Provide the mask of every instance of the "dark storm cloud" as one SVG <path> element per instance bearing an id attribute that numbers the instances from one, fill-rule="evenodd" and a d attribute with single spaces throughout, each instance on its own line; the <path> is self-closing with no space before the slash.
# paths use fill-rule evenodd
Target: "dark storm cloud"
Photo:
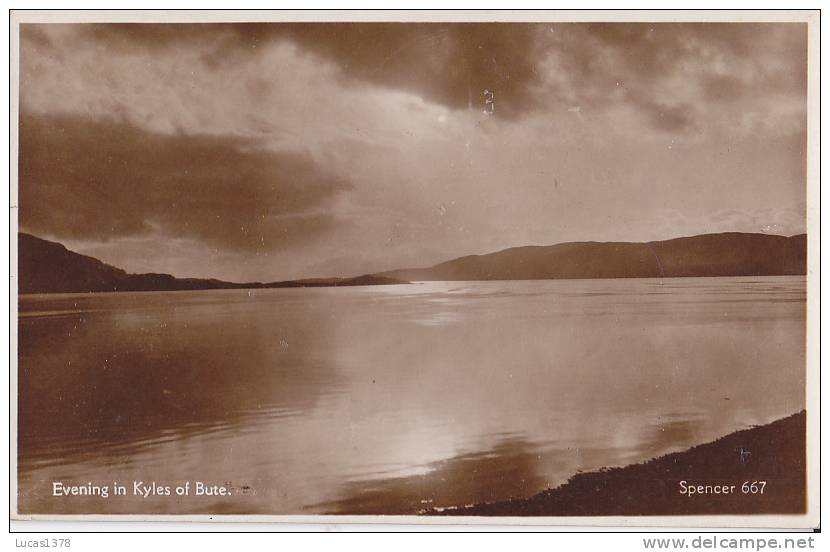
<path id="1" fill-rule="evenodd" d="M 192 238 L 221 248 L 277 250 L 312 240 L 338 226 L 338 221 L 323 210 L 327 201 L 351 187 L 350 183 L 321 169 L 309 155 L 291 152 L 276 152 L 258 149 L 253 142 L 239 137 L 151 133 L 121 121 L 91 119 L 75 116 L 23 113 L 20 122 L 20 220 L 22 229 L 62 238 L 101 240 L 159 232 L 166 236 Z"/>
<path id="2" fill-rule="evenodd" d="M 668 131 L 682 131 L 692 129 L 702 113 L 713 102 L 745 100 L 773 95 L 805 95 L 807 79 L 807 34 L 805 24 L 667 23 L 639 23 L 627 24 L 602 23 L 552 26 L 552 47 L 563 70 L 569 75 L 568 86 L 587 106 L 607 105 L 609 92 L 619 88 L 624 103 L 636 108 L 655 128 Z M 664 86 L 665 81 L 673 78 L 679 81 L 674 89 Z M 684 101 L 676 96 L 695 99 Z"/>
<path id="3" fill-rule="evenodd" d="M 216 69 L 262 51 L 267 44 L 288 40 L 301 48 L 334 62 L 346 78 L 390 88 L 406 90 L 453 109 L 484 108 L 484 89 L 495 92 L 498 114 L 512 118 L 532 108 L 536 100 L 532 86 L 540 81 L 535 65 L 538 60 L 538 43 L 534 38 L 541 28 L 537 25 L 501 23 L 495 24 L 389 23 L 269 24 L 248 23 L 242 24 L 88 24 L 76 27 L 85 35 L 116 50 L 134 52 L 151 51 L 183 44 L 196 45 L 202 50 L 202 60 Z"/>
<path id="4" fill-rule="evenodd" d="M 79 26 L 85 35 L 116 50 L 135 52 L 155 50 L 185 44 L 202 49 L 202 59 L 216 70 L 263 50 L 273 42 L 289 41 L 338 65 L 345 79 L 411 92 L 453 109 L 484 108 L 484 89 L 495 92 L 496 113 L 511 119 L 538 109 L 560 106 L 575 97 L 586 107 L 605 107 L 620 102 L 635 108 L 655 129 L 681 132 L 693 128 L 705 102 L 730 101 L 762 94 L 803 94 L 806 86 L 806 24 L 667 23 L 570 23 L 548 24 L 499 23 L 367 23 L 289 24 L 243 23 L 238 24 L 94 24 Z M 682 78 L 697 102 L 680 101 L 659 85 L 662 78 Z M 544 60 L 554 57 L 560 74 L 553 87 L 543 88 Z M 771 55 L 787 60 L 785 65 L 770 63 Z"/>
<path id="5" fill-rule="evenodd" d="M 309 26 L 295 30 L 291 35 L 303 47 L 336 61 L 348 75 L 377 84 L 414 91 L 426 98 L 454 109 L 483 107 L 485 89 L 494 92 L 496 114 L 513 117 L 534 108 L 537 102 L 534 87 L 540 83 L 537 67 L 540 51 L 536 36 L 541 29 L 538 25 L 495 23 L 491 24 L 457 24 L 337 25 L 330 29 L 320 26 Z"/>

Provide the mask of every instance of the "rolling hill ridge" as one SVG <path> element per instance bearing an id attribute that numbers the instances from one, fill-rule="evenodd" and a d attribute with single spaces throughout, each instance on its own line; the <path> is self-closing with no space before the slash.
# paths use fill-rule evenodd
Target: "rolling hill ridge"
<path id="1" fill-rule="evenodd" d="M 550 279 L 633 278 L 733 276 L 794 275 L 806 274 L 807 243 L 805 234 L 790 237 L 749 233 L 720 233 L 640 243 L 626 242 L 571 242 L 547 246 L 529 246 L 512 248 L 490 254 L 465 256 L 426 268 L 395 270 L 380 273 L 377 275 L 414 281 L 439 280 L 507 280 Z"/>

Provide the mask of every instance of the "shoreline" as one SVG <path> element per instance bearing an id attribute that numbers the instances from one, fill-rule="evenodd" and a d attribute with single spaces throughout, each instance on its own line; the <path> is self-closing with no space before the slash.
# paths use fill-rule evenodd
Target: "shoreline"
<path id="1" fill-rule="evenodd" d="M 442 516 L 599 516 L 797 514 L 806 513 L 806 411 L 802 411 L 764 425 L 734 432 L 709 443 L 698 445 L 681 452 L 672 453 L 637 464 L 576 474 L 563 484 L 525 499 L 509 499 L 495 502 L 429 510 L 423 515 Z"/>

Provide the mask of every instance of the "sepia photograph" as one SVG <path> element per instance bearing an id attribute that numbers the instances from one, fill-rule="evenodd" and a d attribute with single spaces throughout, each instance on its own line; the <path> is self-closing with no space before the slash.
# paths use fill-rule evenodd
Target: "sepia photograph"
<path id="1" fill-rule="evenodd" d="M 12 409 L 13 519 L 79 519 L 302 520 L 413 523 L 519 523 L 616 525 L 615 519 L 682 525 L 704 519 L 717 526 L 751 527 L 761 517 L 781 527 L 817 527 L 818 421 L 818 308 L 817 11 L 717 12 L 179 12 L 68 12 L 12 12 Z"/>

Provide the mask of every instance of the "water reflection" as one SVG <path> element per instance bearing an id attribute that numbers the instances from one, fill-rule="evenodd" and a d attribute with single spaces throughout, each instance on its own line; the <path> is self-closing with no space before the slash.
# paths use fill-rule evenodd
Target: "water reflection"
<path id="1" fill-rule="evenodd" d="M 47 296 L 21 297 L 19 327 L 19 506 L 22 512 L 199 513 L 411 513 L 426 508 L 530 495 L 561 483 L 576 472 L 637 462 L 796 412 L 804 407 L 805 278 L 787 278 L 491 282 L 432 282 L 400 286 Z M 55 499 L 49 495 L 51 480 L 71 482 L 153 480 L 170 483 L 194 480 L 227 484 L 239 491 L 229 498 Z"/>
<path id="2" fill-rule="evenodd" d="M 124 309 L 20 318 L 19 347 L 19 452 L 22 470 L 84 454 L 128 454 L 134 449 L 195 432 L 216 431 L 245 423 L 247 417 L 299 415 L 315 406 L 317 399 L 339 383 L 332 366 L 315 357 L 316 343 L 330 331 L 327 317 L 297 309 L 289 322 L 277 312 L 265 312 L 252 303 L 249 311 L 234 312 L 218 302 L 219 309 L 187 308 L 167 295 L 157 295 L 140 310 Z"/>
<path id="3" fill-rule="evenodd" d="M 428 464 L 425 473 L 403 477 L 360 480 L 347 483 L 339 490 L 343 498 L 313 506 L 313 509 L 334 514 L 374 515 L 387 514 L 412 514 L 435 507 L 457 506 L 462 504 L 487 502 L 512 497 L 525 497 L 527 489 L 544 487 L 546 479 L 540 467 L 541 456 L 535 450 L 534 446 L 518 435 L 501 441 L 488 450 L 468 453 Z"/>

